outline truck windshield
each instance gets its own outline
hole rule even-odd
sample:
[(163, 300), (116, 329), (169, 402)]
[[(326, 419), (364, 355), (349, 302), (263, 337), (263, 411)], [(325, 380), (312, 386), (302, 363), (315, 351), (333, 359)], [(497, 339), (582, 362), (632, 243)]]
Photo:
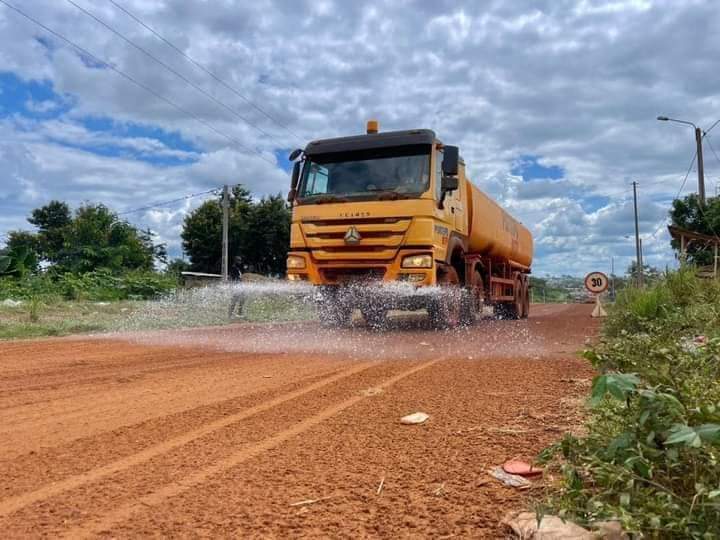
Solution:
[(401, 147), (361, 150), (309, 156), (305, 163), (300, 191), (300, 199), (312, 198), (332, 200), (337, 197), (370, 198), (406, 198), (417, 197), (429, 188), (430, 145), (412, 145)]

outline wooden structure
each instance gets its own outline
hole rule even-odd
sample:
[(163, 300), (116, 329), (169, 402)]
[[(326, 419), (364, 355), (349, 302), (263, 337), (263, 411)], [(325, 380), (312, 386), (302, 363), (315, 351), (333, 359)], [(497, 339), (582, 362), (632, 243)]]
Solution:
[(718, 271), (720, 244), (720, 237), (716, 236), (707, 235), (669, 225), (668, 228), (670, 234), (673, 239), (679, 241), (680, 245), (680, 262), (682, 266), (687, 258), (687, 250), (690, 244), (694, 243), (698, 244), (702, 244), (706, 247), (712, 247), (713, 251), (713, 264), (708, 267), (703, 267), (698, 269), (698, 273), (699, 277), (718, 278)]
[(183, 287), (187, 288), (202, 287), (222, 281), (223, 275), (218, 274), (185, 271), (181, 273), (181, 282)]

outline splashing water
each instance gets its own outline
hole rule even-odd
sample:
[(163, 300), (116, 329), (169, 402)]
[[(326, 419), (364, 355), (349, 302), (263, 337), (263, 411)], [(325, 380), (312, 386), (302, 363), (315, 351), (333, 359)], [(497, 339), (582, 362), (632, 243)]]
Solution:
[(472, 359), (506, 356), (535, 357), (543, 346), (543, 340), (528, 330), (528, 321), (496, 321), (485, 318), (470, 327), (441, 331), (433, 330), (425, 312), (412, 313), (396, 311), (398, 303), (415, 308), (426, 305), (426, 301), (448, 293), (447, 289), (436, 287), (417, 288), (409, 284), (398, 283), (353, 285), (343, 289), (343, 302), (371, 300), (391, 315), (381, 332), (368, 328), (359, 310), (355, 310), (346, 327), (324, 327), (324, 312), (315, 308), (321, 303), (335, 300), (323, 294), (322, 289), (307, 284), (278, 281), (256, 283), (229, 283), (200, 288), (180, 290), (157, 301), (148, 303), (119, 324), (117, 337), (150, 344), (201, 347), (224, 351), (250, 353), (294, 353), (330, 355), (358, 359), (404, 358), (417, 359), (444, 356)]

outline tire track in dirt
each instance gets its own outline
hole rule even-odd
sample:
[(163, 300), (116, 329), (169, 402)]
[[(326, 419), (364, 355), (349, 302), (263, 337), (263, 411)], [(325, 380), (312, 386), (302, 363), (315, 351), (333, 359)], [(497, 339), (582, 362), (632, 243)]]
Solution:
[[(121, 506), (114, 511), (98, 518), (94, 518), (77, 527), (63, 532), (65, 538), (87, 538), (109, 529), (115, 525), (128, 519), (140, 510), (159, 505), (169, 498), (176, 496), (201, 484), (216, 475), (274, 448), (362, 401), (369, 397), (365, 395), (356, 395), (337, 404), (325, 409), (293, 426), (252, 445), (245, 447), (225, 458), (201, 469), (180, 480), (167, 484), (148, 494)], [(385, 389), (400, 381), (441, 361), (441, 358), (424, 362), (400, 373), (376, 385), (377, 388)], [(357, 372), (364, 371), (368, 366), (352, 370)]]
[(145, 462), (225, 427), (322, 388), (328, 385), (359, 373), (373, 366), (373, 363), (363, 363), (335, 374), (297, 390), (293, 391), (257, 405), (236, 414), (224, 417), (207, 424), (200, 428), (145, 449), (139, 452), (78, 475), (54, 483), (36, 490), (12, 497), (0, 501), (0, 517), (5, 517), (29, 505), (60, 494), (67, 491), (101, 479)]

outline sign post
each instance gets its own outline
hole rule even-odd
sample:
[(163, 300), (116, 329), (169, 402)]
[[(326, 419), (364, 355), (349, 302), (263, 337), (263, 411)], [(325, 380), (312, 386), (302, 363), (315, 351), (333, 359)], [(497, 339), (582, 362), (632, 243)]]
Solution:
[(591, 293), (595, 295), (595, 307), (591, 315), (593, 317), (606, 317), (607, 315), (601, 303), (601, 294), (608, 289), (609, 281), (607, 276), (601, 272), (591, 272), (585, 277), (584, 282), (586, 289)]

